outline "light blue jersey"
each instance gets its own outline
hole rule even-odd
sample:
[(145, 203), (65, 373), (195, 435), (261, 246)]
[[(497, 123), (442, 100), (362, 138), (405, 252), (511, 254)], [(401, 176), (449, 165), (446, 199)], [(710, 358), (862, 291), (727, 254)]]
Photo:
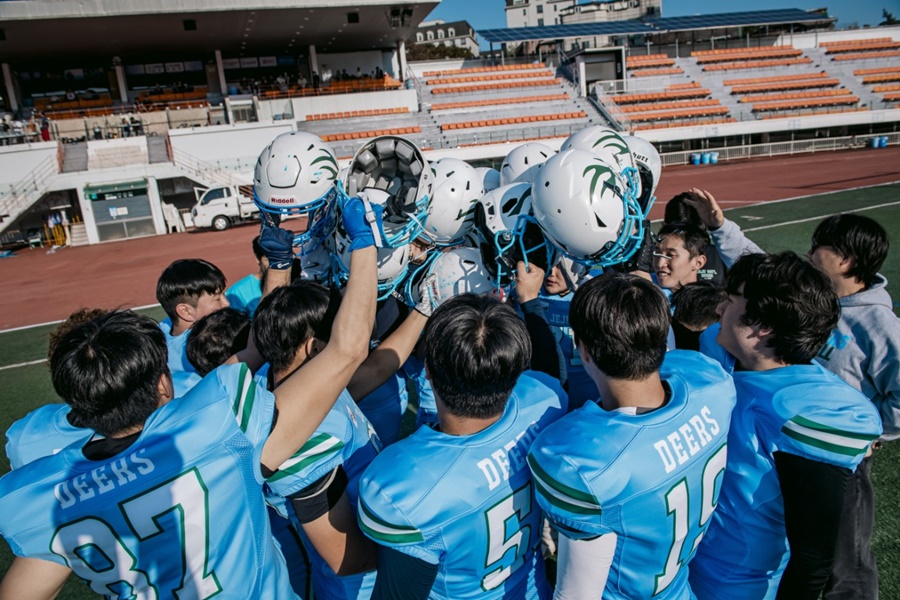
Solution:
[(108, 459), (88, 460), (80, 447), (71, 447), (15, 470), (0, 479), (0, 532), (16, 555), (55, 562), (70, 567), (94, 592), (116, 598), (262, 598), (293, 598), (285, 563), (273, 540), (266, 512), (260, 461), (263, 447), (272, 426), (275, 396), (255, 384), (246, 365), (226, 365), (215, 370), (185, 396), (165, 404), (149, 416), (137, 440), (127, 449)]
[(408, 406), (408, 395), (402, 371), (398, 371), (383, 384), (359, 401), (357, 405), (375, 429), (382, 445), (387, 446), (399, 440), (401, 419)]
[[(266, 480), (272, 505), (291, 520), (302, 538), (311, 562), (314, 587), (316, 598), (343, 599), (369, 598), (375, 578), (375, 572), (338, 577), (322, 558), (302, 532), (302, 527), (295, 514), (284, 499), (305, 489), (340, 466), (344, 469), (348, 480), (346, 492), (353, 508), (357, 505), (359, 478), (378, 453), (380, 444), (375, 431), (346, 390), (339, 397), (326, 418), (306, 444)], [(258, 378), (267, 376), (268, 364), (257, 374)]]
[(569, 401), (570, 412), (599, 397), (596, 385), (587, 373), (575, 344), (571, 328), (569, 324), (569, 310), (574, 294), (569, 293), (564, 296), (558, 295), (548, 295), (542, 291), (539, 298), (545, 304), (547, 321), (553, 330), (563, 356), (565, 372), (561, 372), (561, 379), (565, 379)]
[(230, 307), (246, 313), (252, 317), (262, 297), (261, 280), (254, 274), (250, 274), (234, 283), (232, 286), (225, 291), (225, 295), (229, 302)]
[(166, 336), (168, 359), (167, 365), (169, 368), (173, 383), (175, 397), (182, 397), (202, 379), (188, 359), (186, 352), (186, 345), (190, 329), (177, 336), (171, 335), (172, 325), (171, 319), (167, 318), (159, 323), (160, 328)]
[(64, 448), (77, 442), (86, 443), (94, 432), (89, 429), (75, 427), (66, 419), (71, 409), (67, 404), (48, 404), (36, 409), (12, 424), (6, 433), (7, 440), (6, 451), (12, 469), (16, 469), (37, 459), (55, 454)]
[(424, 364), (415, 357), (411, 355), (404, 365), (403, 370), (407, 378), (412, 382), (415, 387), (418, 407), (416, 418), (416, 427), (424, 425), (434, 428), (438, 423), (437, 408), (433, 390), (431, 386), (431, 382), (427, 379)]
[(527, 372), (521, 376), (500, 419), (483, 431), (469, 436), (453, 436), (422, 426), (411, 435), (383, 451), (364, 474), (360, 484), (359, 521), (363, 532), (377, 543), (439, 566), (430, 599), (550, 598), (551, 593), (545, 577), (543, 559), (539, 549), (542, 519), (540, 509), (534, 502), (531, 477), (524, 458), (535, 436), (566, 412), (566, 397), (558, 382), (542, 373)]
[(722, 589), (728, 590), (728, 599), (742, 600), (775, 598), (780, 580), (789, 557), (784, 518), (784, 506), (773, 454), (781, 452), (854, 470), (864, 457), (870, 444), (881, 434), (880, 416), (870, 401), (835, 375), (818, 364), (788, 366), (767, 371), (734, 371), (738, 399), (729, 436), (729, 460), (717, 510), (690, 569), (691, 584), (699, 599), (720, 598)]
[(671, 393), (668, 402), (661, 408), (641, 414), (607, 411), (592, 401), (567, 416), (538, 436), (527, 459), (535, 481), (538, 503), (561, 534), (576, 540), (616, 533), (616, 548), (603, 595), (604, 599), (691, 599), (686, 567), (708, 525), (721, 486), (726, 462), (728, 426), (736, 398), (732, 378), (716, 363), (695, 352), (676, 350), (667, 353), (659, 373)]

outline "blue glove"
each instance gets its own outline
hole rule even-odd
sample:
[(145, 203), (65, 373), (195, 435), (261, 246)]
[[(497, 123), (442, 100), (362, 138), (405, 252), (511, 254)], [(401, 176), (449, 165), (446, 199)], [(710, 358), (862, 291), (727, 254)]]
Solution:
[(381, 238), (380, 233), (382, 226), (382, 218), (383, 206), (370, 203), (371, 212), (367, 214), (366, 204), (359, 196), (347, 200), (342, 207), (342, 220), (343, 226), (350, 239), (350, 252), (372, 246), (380, 246)]
[(269, 226), (264, 223), (261, 228), (260, 237), (260, 245), (265, 255), (269, 262), (269, 268), (280, 270), (290, 269), (294, 258), (293, 247), (294, 232), (276, 227)]

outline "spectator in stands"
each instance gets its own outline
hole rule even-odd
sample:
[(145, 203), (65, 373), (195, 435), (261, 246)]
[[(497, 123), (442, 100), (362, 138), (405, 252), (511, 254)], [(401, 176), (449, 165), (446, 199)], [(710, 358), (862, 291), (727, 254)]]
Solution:
[(314, 90), (318, 91), (320, 87), (320, 78), (319, 74), (315, 71), (313, 71), (312, 76), (312, 81)]
[(47, 142), (51, 140), (50, 131), (50, 123), (49, 119), (46, 114), (42, 114), (40, 122), (40, 129), (41, 137), (42, 141)]

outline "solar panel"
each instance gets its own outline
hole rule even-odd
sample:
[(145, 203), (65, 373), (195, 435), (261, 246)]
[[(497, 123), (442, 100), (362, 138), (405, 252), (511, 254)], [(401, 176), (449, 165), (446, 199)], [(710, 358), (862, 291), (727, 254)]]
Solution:
[(605, 35), (629, 35), (661, 33), (694, 29), (705, 29), (819, 22), (833, 19), (799, 9), (782, 9), (776, 10), (737, 12), (652, 19), (569, 24), (549, 26), (482, 30), (477, 33), (487, 42), (519, 42)]

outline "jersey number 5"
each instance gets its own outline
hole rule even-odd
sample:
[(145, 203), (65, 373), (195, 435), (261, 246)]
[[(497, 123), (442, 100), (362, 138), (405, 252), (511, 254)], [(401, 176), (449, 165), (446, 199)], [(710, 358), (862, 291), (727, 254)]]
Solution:
[[(133, 498), (119, 504), (123, 515), (137, 540), (142, 541), (163, 533), (163, 523), (173, 521), (179, 529), (176, 534), (181, 545), (182, 575), (180, 585), (171, 592), (177, 598), (208, 598), (222, 591), (215, 572), (208, 569), (209, 547), (208, 492), (198, 470), (194, 468)], [(155, 599), (160, 597), (160, 591), (138, 564), (139, 550), (130, 547), (106, 521), (93, 517), (86, 517), (59, 527), (51, 540), (51, 550), (63, 558), (68, 566), (96, 592), (101, 594), (142, 599)], [(171, 512), (173, 519), (161, 519)]]
[[(673, 516), (673, 540), (667, 558), (663, 572), (656, 576), (655, 583), (654, 596), (666, 589), (678, 574), (683, 562), (681, 557), (685, 541), (689, 532), (689, 517), (690, 497), (687, 479), (682, 479), (668, 491), (665, 497), (668, 514)], [(690, 554), (691, 557), (701, 540), (709, 520), (716, 506), (718, 498), (716, 483), (726, 466), (726, 446), (722, 445), (708, 460), (703, 470), (701, 483), (700, 516)]]
[[(525, 560), (525, 555), (531, 545), (531, 526), (524, 523), (532, 510), (532, 489), (531, 482), (529, 482), (490, 508), (485, 513), (488, 535), (488, 545), (485, 566), (486, 570), (496, 565), (497, 568), (489, 572), (483, 577), (481, 585), (483, 590), (487, 591), (499, 587)], [(510, 551), (514, 551), (513, 557), (505, 566), (501, 563)]]

